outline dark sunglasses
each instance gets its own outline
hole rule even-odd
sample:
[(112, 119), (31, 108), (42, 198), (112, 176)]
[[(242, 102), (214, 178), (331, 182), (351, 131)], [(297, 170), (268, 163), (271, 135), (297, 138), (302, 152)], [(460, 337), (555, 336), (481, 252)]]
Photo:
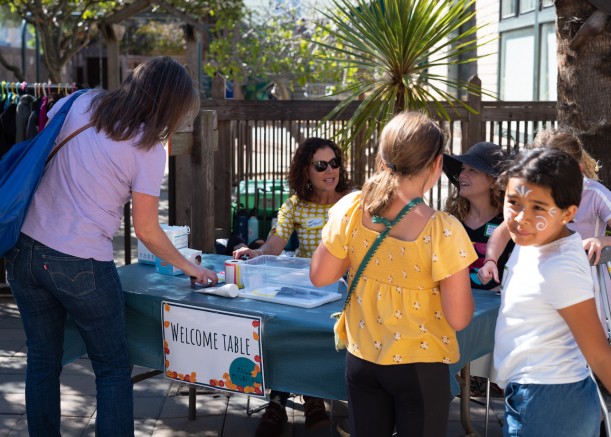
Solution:
[(329, 161), (321, 161), (323, 160), (311, 162), (317, 172), (322, 172), (326, 170), (329, 165), (332, 169), (336, 169), (340, 167), (341, 163), (340, 159), (336, 157), (334, 158), (333, 158)]

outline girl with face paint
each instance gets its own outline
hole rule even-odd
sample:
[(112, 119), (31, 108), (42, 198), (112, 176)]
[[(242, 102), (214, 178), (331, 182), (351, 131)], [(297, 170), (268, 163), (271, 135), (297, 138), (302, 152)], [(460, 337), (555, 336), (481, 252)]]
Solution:
[(501, 303), (495, 334), (494, 365), (498, 372), (497, 383), (505, 389), (505, 416), (504, 435), (541, 436), (599, 436), (600, 410), (596, 385), (589, 375), (588, 365), (600, 378), (607, 388), (611, 388), (611, 349), (597, 317), (590, 266), (579, 234), (565, 226), (575, 216), (581, 197), (583, 181), (578, 161), (558, 149), (535, 149), (520, 159), (500, 177), (505, 189), (503, 213), (510, 235), (516, 246), (507, 264), (502, 286)]

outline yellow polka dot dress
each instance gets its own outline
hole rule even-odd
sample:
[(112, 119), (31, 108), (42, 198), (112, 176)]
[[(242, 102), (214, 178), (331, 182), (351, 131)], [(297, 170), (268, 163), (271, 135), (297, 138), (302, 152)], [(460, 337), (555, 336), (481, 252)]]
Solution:
[(294, 194), (283, 204), (278, 213), (278, 220), (276, 224), (270, 231), (269, 235), (276, 235), (288, 241), (295, 230), (299, 240), (299, 246), (296, 251), (295, 256), (306, 258), (311, 258), (315, 250), (318, 246), (321, 240), (321, 233), (323, 226), (327, 223), (330, 209), (333, 205), (331, 204), (321, 204), (305, 201), (300, 199)]
[[(439, 284), (441, 280), (469, 266), (477, 257), (470, 241), (460, 222), (452, 216), (443, 212), (435, 212), (417, 239), (410, 242), (403, 241), (387, 236), (378, 248), (361, 277), (345, 311), (344, 324), (339, 326), (338, 335), (351, 354), (370, 362), (385, 365), (420, 362), (432, 362), (455, 363), (459, 358), (459, 349), (455, 332), (448, 324), (443, 314)], [(349, 283), (369, 248), (379, 234), (362, 226), (362, 211), (359, 191), (342, 198), (330, 211), (330, 218), (322, 233), (323, 242), (330, 253), (341, 259), (350, 258)]]

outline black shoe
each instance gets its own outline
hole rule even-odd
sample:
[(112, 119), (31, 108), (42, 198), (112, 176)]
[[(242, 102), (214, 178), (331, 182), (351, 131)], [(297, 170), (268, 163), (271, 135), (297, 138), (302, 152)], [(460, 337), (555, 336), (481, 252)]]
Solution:
[(288, 421), (286, 410), (284, 407), (275, 402), (270, 402), (267, 407), (260, 421), (255, 434), (255, 437), (277, 437), (282, 435), (284, 426)]
[(341, 437), (350, 437), (349, 426), (348, 420), (346, 419), (341, 421), (337, 424), (336, 429), (338, 433)]
[(304, 397), (304, 402), (305, 424), (307, 430), (310, 430), (329, 426), (331, 422), (329, 417), (325, 409), (325, 405), (323, 399), (311, 397)]

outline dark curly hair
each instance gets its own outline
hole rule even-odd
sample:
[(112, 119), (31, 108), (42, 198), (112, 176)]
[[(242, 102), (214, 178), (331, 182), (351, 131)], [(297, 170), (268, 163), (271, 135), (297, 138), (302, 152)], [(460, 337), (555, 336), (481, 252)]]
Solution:
[(289, 186), (299, 199), (309, 200), (312, 194), (312, 188), (308, 178), (308, 169), (312, 161), (312, 157), (317, 150), (328, 147), (334, 152), (335, 156), (340, 160), (339, 175), (339, 181), (335, 189), (336, 192), (341, 193), (347, 192), (351, 185), (344, 164), (343, 154), (341, 150), (333, 141), (315, 137), (310, 137), (300, 144), (293, 155), (290, 166), (288, 177)]

